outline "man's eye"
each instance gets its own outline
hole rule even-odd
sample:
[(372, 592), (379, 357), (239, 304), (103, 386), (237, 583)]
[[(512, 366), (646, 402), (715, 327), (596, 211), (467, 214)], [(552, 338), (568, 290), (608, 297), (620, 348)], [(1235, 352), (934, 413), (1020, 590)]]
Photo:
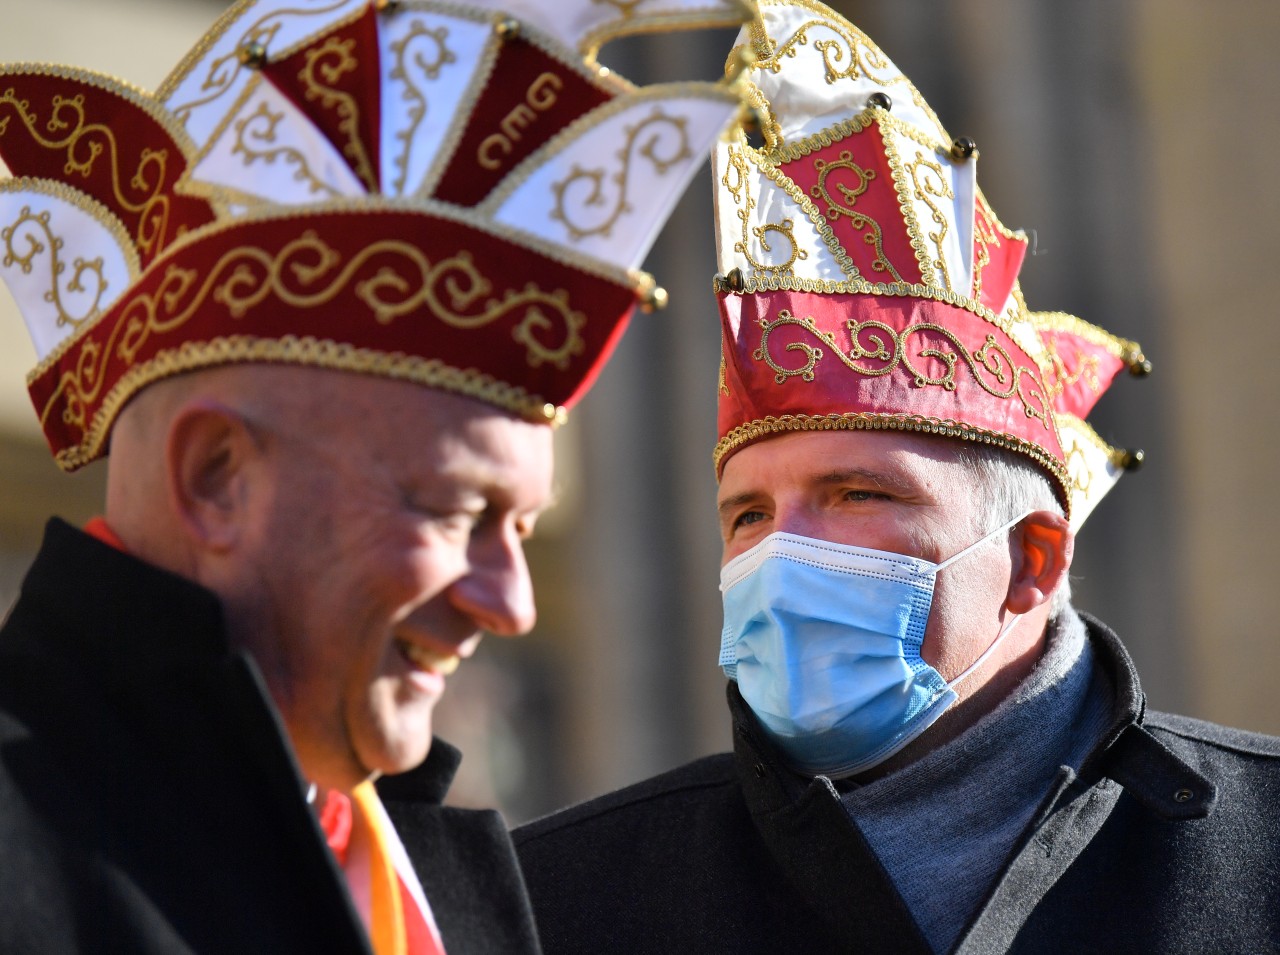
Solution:
[(742, 527), (765, 519), (765, 515), (761, 512), (757, 511), (747, 511), (737, 517), (734, 522), (734, 528)]
[(844, 492), (844, 499), (853, 502), (865, 502), (878, 499), (882, 499), (886, 496), (879, 492), (867, 490), (849, 490)]

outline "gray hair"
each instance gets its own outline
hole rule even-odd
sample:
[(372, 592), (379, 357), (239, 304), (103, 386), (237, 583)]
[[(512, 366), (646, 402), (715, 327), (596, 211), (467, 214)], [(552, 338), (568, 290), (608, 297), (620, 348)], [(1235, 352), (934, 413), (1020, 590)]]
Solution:
[[(1029, 458), (1019, 453), (992, 445), (963, 442), (957, 459), (973, 473), (975, 489), (987, 514), (986, 530), (1033, 510), (1046, 510), (1065, 516), (1064, 511), (1048, 475)], [(1056, 618), (1071, 607), (1071, 594), (1069, 577), (1065, 575), (1051, 596), (1050, 619)]]

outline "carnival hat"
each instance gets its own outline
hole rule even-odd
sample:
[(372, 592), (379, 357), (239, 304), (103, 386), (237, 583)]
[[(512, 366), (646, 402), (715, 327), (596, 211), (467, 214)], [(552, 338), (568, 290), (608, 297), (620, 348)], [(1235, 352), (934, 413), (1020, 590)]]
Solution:
[(976, 184), (978, 150), (970, 138), (951, 138), (915, 87), (865, 35), (833, 11), (812, 0), (761, 0), (757, 17), (745, 27), (728, 64), (754, 109), (762, 142), (754, 148), (742, 128), (719, 145), (713, 159), (719, 264), (715, 285), (722, 320), (723, 359), (718, 392), (717, 474), (736, 450), (775, 434), (801, 430), (892, 429), (940, 435), (1011, 449), (1033, 460), (1051, 477), (1075, 527), (1141, 454), (1109, 447), (1083, 420), (1101, 394), (1124, 368), (1141, 376), (1151, 369), (1138, 346), (1066, 314), (1030, 312), (1017, 285), (1028, 238), (1000, 223)]
[(80, 69), (27, 65), (0, 67), (0, 159), (12, 175), (0, 182), (0, 272), (19, 305), (41, 360), (27, 384), (58, 464), (71, 470), (105, 454), (113, 421), (126, 402), (147, 384), (178, 373), (234, 362), (294, 363), (383, 375), (470, 395), (532, 420), (555, 422), (585, 393), (623, 331), (634, 304), (660, 305), (665, 293), (637, 268), (711, 143), (741, 105), (727, 84), (677, 83), (638, 88), (595, 62), (596, 49), (610, 38), (635, 32), (736, 24), (746, 18), (741, 0), (403, 0), (240, 0), (207, 34), (155, 94)]

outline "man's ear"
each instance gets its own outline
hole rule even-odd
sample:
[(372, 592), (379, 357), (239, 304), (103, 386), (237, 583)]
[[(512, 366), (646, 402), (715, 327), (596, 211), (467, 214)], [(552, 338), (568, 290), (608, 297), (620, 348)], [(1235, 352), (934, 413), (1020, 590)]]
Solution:
[(204, 399), (193, 401), (181, 408), (171, 421), (166, 444), (167, 483), (174, 513), (190, 536), (204, 548), (223, 553), (234, 547), (241, 537), (247, 517), (257, 471), (252, 466), (261, 455), (260, 445), (248, 422), (236, 411), (214, 400)]
[(1034, 511), (1021, 521), (1014, 532), (1014, 559), (1007, 603), (1008, 610), (1018, 614), (1026, 613), (1046, 602), (1060, 583), (1064, 582), (1072, 561), (1074, 549), (1074, 535), (1066, 518), (1051, 511)]

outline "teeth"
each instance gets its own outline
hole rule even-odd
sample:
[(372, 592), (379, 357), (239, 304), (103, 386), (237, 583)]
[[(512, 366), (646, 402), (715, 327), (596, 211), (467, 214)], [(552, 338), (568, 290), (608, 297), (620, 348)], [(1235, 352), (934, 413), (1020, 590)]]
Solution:
[(460, 663), (460, 658), (455, 654), (444, 654), (415, 644), (401, 643), (402, 649), (410, 661), (421, 668), (431, 670), (445, 676), (450, 675), (456, 671)]

